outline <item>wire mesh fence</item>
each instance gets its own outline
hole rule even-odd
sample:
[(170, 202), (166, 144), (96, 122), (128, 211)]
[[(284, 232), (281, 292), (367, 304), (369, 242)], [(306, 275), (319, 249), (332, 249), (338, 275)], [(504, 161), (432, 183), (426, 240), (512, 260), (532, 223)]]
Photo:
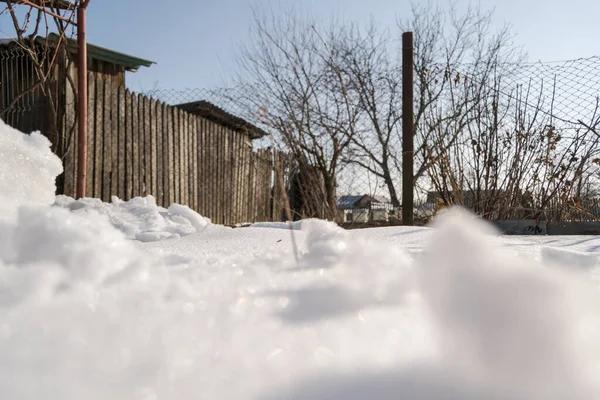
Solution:
[[(469, 65), (440, 66), (416, 71), (415, 104), (415, 163), (416, 195), (415, 220), (425, 222), (442, 208), (457, 204), (462, 205), (489, 219), (531, 219), (555, 221), (599, 220), (600, 115), (598, 111), (600, 91), (600, 56), (562, 62), (519, 64), (496, 64), (484, 67)], [(354, 107), (351, 119), (333, 120), (331, 108), (336, 105), (324, 96), (322, 101), (330, 101), (329, 107), (321, 117), (330, 119), (310, 126), (300, 125), (293, 114), (303, 112), (301, 103), (296, 110), (287, 110), (278, 98), (256, 94), (261, 88), (250, 85), (215, 90), (193, 89), (175, 90), (157, 89), (147, 94), (174, 106), (204, 99), (264, 129), (271, 135), (254, 146), (275, 146), (291, 156), (296, 165), (297, 179), (305, 185), (300, 197), (310, 198), (311, 206), (292, 207), (296, 218), (315, 216), (333, 219), (346, 224), (379, 224), (400, 223), (401, 195), (401, 100), (398, 95), (401, 84), (399, 80), (394, 87), (397, 92), (374, 87), (372, 105), (380, 107), (373, 113), (358, 94), (349, 100), (339, 98), (339, 105)], [(334, 170), (333, 180), (329, 182), (332, 156), (338, 157)], [(333, 124), (345, 125), (334, 134), (330, 134)]]

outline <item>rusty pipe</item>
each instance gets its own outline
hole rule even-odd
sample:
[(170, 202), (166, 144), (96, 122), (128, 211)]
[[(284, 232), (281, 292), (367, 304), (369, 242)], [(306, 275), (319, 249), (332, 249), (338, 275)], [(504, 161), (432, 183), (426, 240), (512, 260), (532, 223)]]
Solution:
[(78, 113), (78, 134), (77, 157), (76, 198), (80, 198), (85, 197), (86, 193), (87, 144), (87, 102), (88, 98), (87, 87), (87, 51), (86, 28), (86, 11), (87, 1), (77, 8), (78, 73), (78, 105), (77, 109)]

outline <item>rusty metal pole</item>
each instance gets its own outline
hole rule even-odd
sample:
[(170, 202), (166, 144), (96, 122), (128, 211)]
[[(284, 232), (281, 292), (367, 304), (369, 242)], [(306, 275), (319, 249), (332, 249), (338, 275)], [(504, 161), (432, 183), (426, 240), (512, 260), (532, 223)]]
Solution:
[(413, 219), (414, 193), (414, 71), (414, 59), (413, 36), (413, 32), (404, 32), (402, 36), (402, 139), (402, 149), (403, 153), (402, 162), (402, 217), (403, 225), (411, 226), (414, 224)]
[(85, 197), (86, 193), (87, 144), (87, 102), (88, 98), (87, 87), (87, 51), (86, 28), (86, 10), (87, 2), (83, 2), (77, 9), (78, 73), (78, 100), (77, 104), (78, 114), (78, 135), (77, 158), (77, 167), (76, 198), (80, 198)]

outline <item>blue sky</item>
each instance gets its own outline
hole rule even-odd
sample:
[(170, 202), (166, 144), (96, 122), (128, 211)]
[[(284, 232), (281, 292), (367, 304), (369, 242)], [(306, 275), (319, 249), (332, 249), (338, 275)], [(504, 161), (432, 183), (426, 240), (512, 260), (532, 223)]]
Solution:
[[(215, 0), (91, 0), (88, 15), (88, 39), (91, 43), (155, 61), (158, 63), (128, 76), (128, 86), (137, 91), (147, 91), (154, 87), (178, 89), (187, 88), (210, 88), (226, 84), (228, 73), (235, 69), (234, 57), (236, 50), (247, 41), (251, 23), (251, 5), (300, 6), (313, 15), (322, 17), (324, 21), (334, 14), (349, 20), (365, 21), (372, 16), (380, 25), (395, 28), (396, 17), (408, 17), (410, 13), (410, 0), (281, 0), (277, 1)], [(512, 24), (517, 43), (528, 52), (530, 60), (552, 61), (600, 55), (600, 25), (597, 21), (600, 10), (600, 3), (596, 0), (480, 0), (484, 9), (496, 8), (494, 20), (498, 27), (507, 22)], [(5, 37), (13, 29), (7, 15), (0, 17), (0, 37)], [(457, 0), (459, 6), (467, 5), (469, 1)], [(448, 1), (439, 1), (444, 6)]]

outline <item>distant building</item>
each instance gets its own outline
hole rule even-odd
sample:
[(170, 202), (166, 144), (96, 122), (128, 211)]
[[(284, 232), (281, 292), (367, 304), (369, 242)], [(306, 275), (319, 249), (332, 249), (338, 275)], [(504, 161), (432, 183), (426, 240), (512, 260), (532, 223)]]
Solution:
[(366, 195), (348, 195), (338, 198), (337, 205), (342, 217), (343, 222), (348, 223), (356, 223), (383, 222), (388, 221), (390, 213), (395, 209), (389, 200), (383, 197)]

